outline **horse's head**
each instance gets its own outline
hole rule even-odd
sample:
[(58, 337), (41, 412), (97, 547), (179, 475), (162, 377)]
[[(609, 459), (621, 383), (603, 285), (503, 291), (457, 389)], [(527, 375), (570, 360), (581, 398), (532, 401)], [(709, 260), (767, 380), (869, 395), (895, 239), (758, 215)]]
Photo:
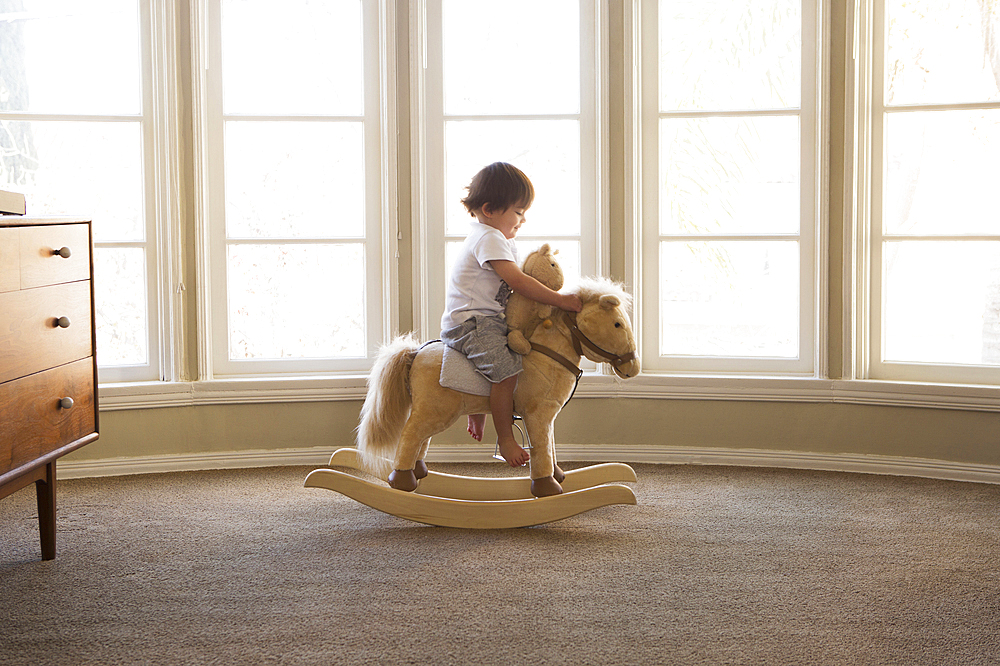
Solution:
[[(636, 377), (640, 371), (636, 341), (628, 313), (631, 300), (622, 288), (609, 280), (599, 279), (587, 279), (582, 282), (576, 293), (584, 303), (582, 311), (570, 319), (570, 326), (577, 352), (597, 363), (606, 362), (612, 365), (615, 373), (622, 378)], [(575, 317), (576, 325), (572, 323)]]

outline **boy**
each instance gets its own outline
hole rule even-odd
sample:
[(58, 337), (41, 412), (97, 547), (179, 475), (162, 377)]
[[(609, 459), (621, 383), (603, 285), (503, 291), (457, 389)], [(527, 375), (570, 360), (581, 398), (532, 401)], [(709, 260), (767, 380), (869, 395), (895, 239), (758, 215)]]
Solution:
[[(521, 357), (507, 347), (507, 326), (504, 320), (504, 310), (510, 294), (516, 292), (542, 303), (575, 312), (583, 308), (578, 296), (555, 292), (521, 271), (518, 263), (514, 239), (534, 198), (534, 188), (524, 173), (510, 164), (498, 162), (486, 167), (476, 174), (468, 187), (468, 195), (462, 201), (470, 215), (476, 218), (450, 276), (441, 328), (441, 339), (449, 346), (465, 354), (491, 383), (489, 401), (500, 453), (507, 463), (515, 467), (527, 464), (529, 456), (513, 437), (513, 396), (521, 366)], [(479, 442), (483, 437), (485, 414), (469, 415), (468, 431)]]

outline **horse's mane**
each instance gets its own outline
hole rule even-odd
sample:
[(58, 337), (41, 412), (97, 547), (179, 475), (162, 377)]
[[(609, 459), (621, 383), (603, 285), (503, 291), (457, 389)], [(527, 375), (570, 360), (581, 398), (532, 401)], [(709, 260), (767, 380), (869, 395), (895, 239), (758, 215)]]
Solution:
[(626, 311), (631, 311), (632, 297), (621, 284), (602, 277), (584, 277), (578, 281), (573, 291), (584, 303), (594, 300), (604, 295), (613, 295), (618, 297)]

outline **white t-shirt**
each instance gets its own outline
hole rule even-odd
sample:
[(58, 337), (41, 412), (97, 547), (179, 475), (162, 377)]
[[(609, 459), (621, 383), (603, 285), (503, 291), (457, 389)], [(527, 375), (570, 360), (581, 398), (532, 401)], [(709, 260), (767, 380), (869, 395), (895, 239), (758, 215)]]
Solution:
[(475, 221), (452, 269), (446, 294), (445, 311), (441, 321), (442, 331), (451, 328), (476, 315), (496, 316), (503, 313), (511, 291), (509, 287), (499, 276), (488, 262), (495, 260), (504, 260), (518, 263), (515, 243), (504, 236), (499, 230)]

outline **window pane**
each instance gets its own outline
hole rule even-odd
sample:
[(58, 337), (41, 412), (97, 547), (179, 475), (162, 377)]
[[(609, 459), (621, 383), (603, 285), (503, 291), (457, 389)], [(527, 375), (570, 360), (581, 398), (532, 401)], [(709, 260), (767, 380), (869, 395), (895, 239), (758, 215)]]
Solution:
[(363, 111), (362, 52), (362, 8), (360, 0), (286, 0), (278, 4), (270, 0), (224, 0), (222, 4), (222, 28), (224, 112), (263, 115), (298, 114), (361, 115)]
[(98, 361), (100, 366), (148, 364), (147, 295), (145, 251), (140, 248), (96, 248), (94, 256), (95, 317), (97, 337)]
[(886, 116), (886, 177), (884, 191), (884, 228), (887, 233), (933, 234), (999, 233), (998, 220), (1000, 169), (1000, 111), (959, 111), (892, 113)]
[(733, 2), (729, 0), (661, 0), (659, 5), (660, 107), (661, 111), (795, 108), (800, 105), (801, 9), (799, 0), (751, 0), (747, 2)]
[(107, 114), (139, 114), (141, 109), (138, 8), (136, 0), (26, 0), (0, 4), (0, 33), (0, 110), (28, 111), (39, 113)]
[(797, 242), (740, 242), (663, 242), (660, 249), (660, 355), (684, 355), (795, 358), (798, 352), (799, 296), (799, 247)]
[(576, 120), (516, 121), (454, 121), (445, 123), (446, 194), (445, 207), (448, 213), (447, 234), (466, 234), (470, 218), (461, 201), (467, 194), (466, 188), (474, 175), (484, 166), (497, 161), (509, 162), (523, 171), (532, 182), (535, 189), (535, 200), (528, 212), (521, 232), (527, 235), (575, 235), (581, 232), (581, 215), (580, 126)]
[(660, 224), (662, 234), (799, 233), (799, 122), (797, 117), (741, 118), (664, 119), (660, 121)]
[(580, 81), (579, 2), (575, 0), (506, 0), (501, 3), (490, 0), (443, 0), (443, 77), (446, 114), (459, 115), (554, 114), (575, 114), (580, 112)]
[(1000, 58), (997, 41), (1000, 37), (1000, 3), (989, 0), (886, 0), (886, 14), (888, 29), (886, 67), (886, 104), (904, 104), (987, 101), (1000, 99)]
[(36, 121), (28, 122), (0, 120), (0, 188), (25, 193), (28, 213), (34, 215), (69, 215), (92, 217), (96, 241), (144, 240), (142, 147), (139, 122), (64, 122)]
[(884, 300), (884, 360), (981, 365), (1000, 365), (1000, 242), (910, 242), (884, 242), (885, 287)]
[(365, 198), (363, 127), (361, 122), (258, 122), (230, 121), (226, 124), (226, 149), (225, 172), (227, 233), (230, 238), (305, 237), (361, 237), (364, 233)]
[(262, 245), (231, 245), (228, 249), (228, 280), (229, 356), (230, 360), (298, 358), (364, 357), (366, 352), (365, 317), (366, 287), (363, 244)]

